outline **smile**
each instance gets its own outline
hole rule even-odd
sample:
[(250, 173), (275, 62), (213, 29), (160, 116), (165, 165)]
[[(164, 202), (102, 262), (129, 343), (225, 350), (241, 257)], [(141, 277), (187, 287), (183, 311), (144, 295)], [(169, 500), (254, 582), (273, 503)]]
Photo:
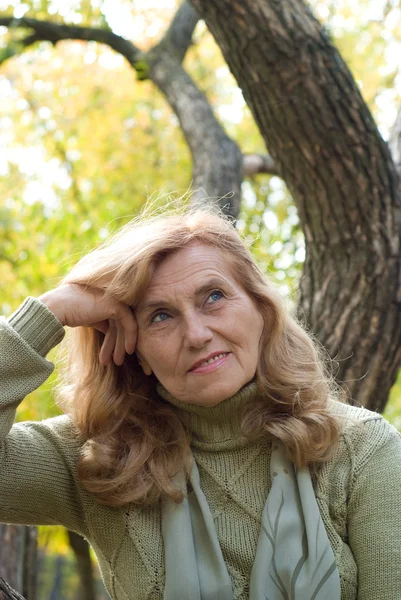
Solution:
[(194, 373), (207, 373), (213, 371), (220, 366), (225, 363), (226, 359), (229, 357), (230, 353), (221, 353), (209, 359), (204, 361), (198, 365), (189, 372)]
[(223, 353), (214, 357), (209, 359), (210, 360), (205, 361), (198, 366), (208, 365), (206, 364), (211, 364), (221, 358), (227, 355), (229, 353)]

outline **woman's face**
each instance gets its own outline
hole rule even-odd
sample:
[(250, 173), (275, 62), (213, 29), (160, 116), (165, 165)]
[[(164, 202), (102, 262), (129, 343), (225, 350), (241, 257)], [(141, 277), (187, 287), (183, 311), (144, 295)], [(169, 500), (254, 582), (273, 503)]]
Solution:
[(236, 280), (230, 264), (223, 252), (215, 248), (200, 244), (192, 244), (167, 257), (156, 269), (145, 294), (135, 312), (138, 323), (138, 339), (136, 353), (146, 375), (153, 373), (163, 386), (175, 397), (181, 401), (197, 405), (212, 406), (233, 395), (254, 377), (259, 358), (259, 343), (263, 328), (263, 319), (251, 299)]

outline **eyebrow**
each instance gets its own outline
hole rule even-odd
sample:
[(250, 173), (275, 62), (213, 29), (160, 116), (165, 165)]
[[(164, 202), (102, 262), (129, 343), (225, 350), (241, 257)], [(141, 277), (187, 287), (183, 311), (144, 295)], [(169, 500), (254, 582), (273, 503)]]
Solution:
[[(195, 290), (195, 296), (200, 296), (212, 289), (217, 288), (230, 286), (228, 282), (221, 278), (217, 277), (213, 277)], [(162, 300), (154, 300), (144, 303), (139, 312), (142, 313), (146, 313), (157, 308), (170, 306), (168, 302), (164, 299)]]

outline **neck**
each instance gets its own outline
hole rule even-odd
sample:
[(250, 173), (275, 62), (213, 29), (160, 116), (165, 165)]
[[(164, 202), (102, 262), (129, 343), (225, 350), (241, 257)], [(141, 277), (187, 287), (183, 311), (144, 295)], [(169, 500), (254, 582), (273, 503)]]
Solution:
[(215, 450), (241, 447), (249, 443), (247, 439), (241, 431), (241, 419), (244, 409), (258, 394), (257, 382), (249, 382), (233, 396), (212, 407), (200, 406), (180, 401), (172, 396), (161, 384), (157, 384), (157, 391), (160, 396), (172, 404), (181, 421), (191, 434), (191, 443), (194, 447), (198, 447), (207, 450)]

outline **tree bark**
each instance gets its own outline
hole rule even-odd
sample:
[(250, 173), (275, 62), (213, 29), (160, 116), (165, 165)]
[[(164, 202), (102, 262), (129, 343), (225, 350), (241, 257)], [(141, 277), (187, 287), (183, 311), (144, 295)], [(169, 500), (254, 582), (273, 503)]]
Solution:
[(353, 399), (375, 410), (383, 410), (401, 362), (400, 215), (401, 202), (399, 180), (387, 145), (383, 140), (350, 72), (320, 24), (302, 0), (219, 0), (191, 0), (193, 4), (212, 32), (241, 88), (273, 158), (296, 203), (306, 242), (306, 261), (300, 287), (300, 315), (338, 364), (337, 378), (345, 383)]
[(37, 596), (36, 592), (37, 588), (37, 576), (38, 572), (37, 565), (37, 548), (37, 527), (23, 527), (25, 538), (25, 543), (23, 563), (23, 582), (22, 593), (27, 600), (36, 600)]
[(26, 600), (19, 593), (14, 590), (0, 577), (0, 600)]
[(36, 600), (36, 581), (37, 537), (35, 528), (31, 528), (11, 525), (9, 526), (0, 524), (0, 578), (2, 578), (13, 588), (24, 595), (29, 600)]

